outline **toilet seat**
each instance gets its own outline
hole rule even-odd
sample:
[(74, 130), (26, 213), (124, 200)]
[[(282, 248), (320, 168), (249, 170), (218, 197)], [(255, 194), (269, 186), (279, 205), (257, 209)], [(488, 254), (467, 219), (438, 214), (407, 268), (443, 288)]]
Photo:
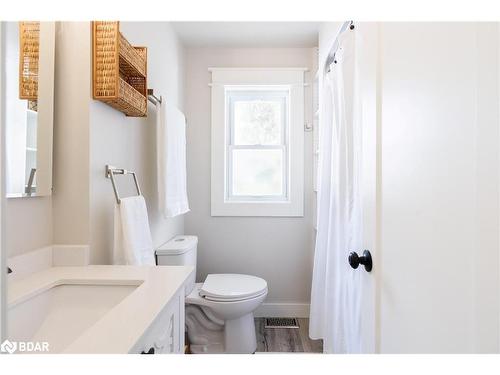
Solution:
[(261, 278), (253, 276), (240, 274), (209, 274), (199, 291), (199, 295), (209, 301), (222, 302), (235, 302), (254, 298), (266, 293), (267, 293), (267, 282)]
[(248, 297), (242, 298), (220, 298), (204, 296), (202, 298), (209, 301), (218, 302), (227, 302), (225, 303), (232, 302), (237, 302), (244, 301), (258, 297), (262, 295), (267, 294), (267, 289), (260, 293)]

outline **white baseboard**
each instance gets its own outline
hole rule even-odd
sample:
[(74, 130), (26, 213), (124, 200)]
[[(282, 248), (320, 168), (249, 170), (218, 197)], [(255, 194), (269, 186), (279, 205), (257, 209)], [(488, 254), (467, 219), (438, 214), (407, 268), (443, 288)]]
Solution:
[(306, 303), (263, 303), (254, 313), (254, 317), (289, 317), (304, 318), (308, 318), (309, 316), (310, 305)]

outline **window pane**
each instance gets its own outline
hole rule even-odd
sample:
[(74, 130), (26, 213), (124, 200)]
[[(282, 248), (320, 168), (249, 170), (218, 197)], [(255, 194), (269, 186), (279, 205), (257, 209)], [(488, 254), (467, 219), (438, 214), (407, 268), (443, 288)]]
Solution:
[(233, 129), (234, 133), (234, 144), (239, 145), (276, 145), (281, 144), (282, 120), (282, 105), (281, 101), (249, 100), (239, 100), (234, 102), (234, 125)]
[(284, 194), (282, 185), (283, 179), (283, 151), (280, 149), (272, 149), (268, 150), (258, 149), (236, 149), (232, 151), (233, 153), (232, 164), (233, 186), (233, 195), (253, 196), (274, 195), (280, 196)]

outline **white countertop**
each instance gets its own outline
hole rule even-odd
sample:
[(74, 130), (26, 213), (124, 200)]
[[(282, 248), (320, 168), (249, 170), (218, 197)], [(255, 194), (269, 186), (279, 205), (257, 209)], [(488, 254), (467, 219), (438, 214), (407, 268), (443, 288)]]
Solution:
[(153, 266), (149, 267), (95, 265), (79, 267), (75, 266), (63, 267), (52, 267), (33, 274), (20, 280), (10, 282), (8, 289), (8, 303), (9, 307), (21, 302), (39, 293), (58, 285), (65, 284), (112, 284), (140, 285), (129, 295), (107, 313), (64, 350), (65, 353), (128, 353), (161, 311), (177, 293), (194, 269), (192, 266)]

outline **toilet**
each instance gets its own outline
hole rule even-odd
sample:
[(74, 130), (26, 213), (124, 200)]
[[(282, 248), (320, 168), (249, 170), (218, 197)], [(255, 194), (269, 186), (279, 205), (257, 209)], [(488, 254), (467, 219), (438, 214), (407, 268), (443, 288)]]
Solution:
[[(192, 353), (254, 353), (257, 347), (253, 312), (259, 307), (266, 297), (268, 292), (267, 283), (264, 279), (254, 276), (238, 274), (209, 274), (203, 283), (195, 283), (195, 271), (186, 284), (185, 294), (186, 327)], [(192, 265), (196, 268), (198, 240), (196, 236), (181, 235), (175, 237), (156, 250), (157, 265)]]

